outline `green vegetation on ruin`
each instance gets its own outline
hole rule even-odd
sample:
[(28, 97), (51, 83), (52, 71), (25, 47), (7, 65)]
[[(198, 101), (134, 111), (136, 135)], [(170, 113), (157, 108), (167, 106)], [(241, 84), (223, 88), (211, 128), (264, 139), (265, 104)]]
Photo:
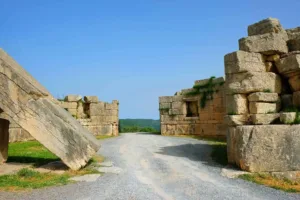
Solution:
[(160, 120), (146, 119), (120, 119), (119, 122), (119, 131), (120, 133), (133, 132), (160, 132)]
[(213, 76), (204, 84), (197, 84), (193, 86), (193, 91), (187, 93), (186, 96), (192, 96), (201, 95), (200, 104), (201, 108), (205, 108), (207, 101), (212, 100), (213, 100), (213, 94), (218, 92), (219, 90), (215, 87), (221, 86), (225, 83), (224, 81), (220, 82), (214, 82), (215, 77)]

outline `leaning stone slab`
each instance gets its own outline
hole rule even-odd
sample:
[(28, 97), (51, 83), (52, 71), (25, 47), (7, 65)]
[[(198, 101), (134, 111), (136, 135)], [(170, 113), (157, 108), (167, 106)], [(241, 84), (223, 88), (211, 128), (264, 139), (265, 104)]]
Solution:
[(278, 33), (283, 32), (285, 31), (280, 23), (278, 19), (272, 18), (269, 18), (265, 19), (249, 26), (248, 27), (248, 34), (249, 36), (265, 34), (266, 33)]
[(246, 73), (241, 73), (228, 76), (227, 77), (226, 81), (227, 87), (226, 93), (229, 94), (245, 94), (257, 92), (262, 92), (267, 90), (271, 92), (272, 93), (281, 93), (282, 85), (280, 76), (274, 73), (270, 72), (248, 72)]
[(278, 104), (277, 103), (273, 103), (257, 102), (250, 102), (249, 107), (250, 113), (253, 114), (268, 114), (277, 113), (279, 110), (280, 109)]
[(279, 73), (286, 77), (292, 77), (296, 75), (300, 74), (300, 54), (293, 54), (281, 59), (280, 61), (276, 62), (276, 65)]
[(60, 158), (67, 165), (73, 170), (77, 170), (86, 165), (90, 158), (98, 151), (100, 147), (99, 143), (93, 135), (85, 129), (65, 110), (61, 107), (56, 99), (42, 86), (19, 65), (0, 48), (0, 108), (22, 128), (28, 132), (48, 149)]
[(280, 121), (285, 124), (290, 124), (294, 122), (296, 118), (296, 112), (281, 112), (280, 115)]
[(275, 113), (273, 114), (252, 114), (251, 117), (252, 123), (256, 125), (264, 125), (271, 124), (275, 122), (279, 119), (280, 115), (279, 113)]
[(232, 114), (236, 115), (245, 114), (249, 113), (248, 107), (248, 103), (247, 96), (244, 94), (236, 94), (234, 95), (227, 95), (226, 98), (226, 108), (227, 114)]
[(228, 161), (233, 164), (237, 164), (242, 169), (251, 172), (273, 172), (296, 171), (300, 171), (300, 125), (261, 125), (259, 126), (238, 126), (229, 128), (227, 140)]
[(266, 67), (264, 63), (264, 60), (262, 55), (258, 53), (251, 53), (243, 51), (238, 51), (225, 55), (224, 59), (225, 65), (225, 73), (228, 74), (238, 73), (245, 72), (264, 72), (266, 71)]
[(257, 93), (253, 93), (248, 96), (248, 100), (251, 102), (277, 102), (279, 99), (279, 97), (277, 93), (271, 93), (259, 92), (255, 92)]
[(64, 100), (64, 101), (71, 102), (77, 102), (81, 100), (82, 100), (82, 96), (78, 95), (67, 95)]
[(87, 103), (97, 103), (99, 101), (97, 96), (84, 96), (84, 101)]
[(279, 33), (268, 33), (261, 35), (250, 36), (239, 40), (239, 50), (250, 52), (262, 53), (262, 54), (266, 55), (279, 54), (283, 54), (288, 52), (287, 42), (288, 38), (286, 32), (283, 32)]

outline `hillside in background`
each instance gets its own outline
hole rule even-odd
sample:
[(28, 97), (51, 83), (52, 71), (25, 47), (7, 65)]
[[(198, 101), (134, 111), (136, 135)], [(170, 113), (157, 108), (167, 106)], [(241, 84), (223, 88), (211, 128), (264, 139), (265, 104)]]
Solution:
[[(119, 122), (119, 126), (120, 132), (140, 132), (138, 131), (145, 132), (150, 132), (154, 131), (156, 132), (160, 132), (160, 120), (146, 119), (120, 119)], [(150, 131), (145, 131), (148, 129)]]

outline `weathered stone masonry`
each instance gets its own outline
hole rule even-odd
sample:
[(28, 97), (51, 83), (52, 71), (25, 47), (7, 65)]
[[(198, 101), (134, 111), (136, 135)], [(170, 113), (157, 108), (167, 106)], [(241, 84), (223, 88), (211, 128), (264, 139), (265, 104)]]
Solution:
[[(175, 96), (165, 96), (159, 98), (159, 103), (161, 126), (161, 131), (162, 135), (200, 135), (206, 137), (225, 137), (226, 133), (226, 126), (223, 122), (224, 117), (225, 113), (225, 101), (224, 97), (223, 88), (224, 79), (223, 77), (215, 79), (208, 79), (195, 81), (193, 88), (189, 89), (184, 89), (179, 92), (177, 92)], [(212, 89), (215, 91), (212, 96), (207, 98), (206, 102), (201, 101), (203, 95), (195, 93), (196, 94), (190, 95), (199, 87), (205, 87), (211, 80), (213, 85), (217, 85)], [(207, 90), (209, 88), (204, 88), (200, 90)], [(205, 103), (205, 106), (201, 106), (202, 103)]]
[(300, 125), (289, 125), (291, 124), (300, 124), (300, 115), (294, 111), (300, 108), (300, 28), (284, 30), (277, 19), (269, 18), (252, 25), (248, 27), (248, 37), (239, 40), (239, 51), (231, 53), (225, 56), (226, 88), (226, 103), (227, 115), (224, 119), (229, 126), (227, 138), (229, 163), (235, 164), (244, 170), (254, 172), (275, 172), (300, 171)]

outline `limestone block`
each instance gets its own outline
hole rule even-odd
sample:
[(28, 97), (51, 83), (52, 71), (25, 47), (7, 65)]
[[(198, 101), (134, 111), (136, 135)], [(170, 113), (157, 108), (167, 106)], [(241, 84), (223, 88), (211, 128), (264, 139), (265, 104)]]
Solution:
[(266, 57), (266, 61), (272, 62), (276, 62), (280, 60), (280, 55), (276, 54), (272, 55)]
[(171, 96), (161, 96), (163, 97), (159, 97), (159, 102), (162, 103), (168, 103), (172, 102), (173, 97)]
[(186, 114), (186, 111), (182, 109), (170, 109), (169, 111), (169, 115), (182, 115)]
[(59, 106), (58, 101), (42, 86), (18, 64), (2, 50), (0, 48), (0, 108), (22, 128), (28, 132), (37, 140), (58, 157), (73, 170), (77, 170), (86, 165), (89, 160), (100, 148), (100, 144), (92, 134), (81, 126), (69, 113)]
[(249, 115), (226, 115), (224, 118), (224, 123), (228, 125), (228, 126), (232, 126), (243, 125), (249, 124)]
[(90, 106), (90, 111), (89, 115), (92, 116), (103, 115), (103, 114), (105, 110), (105, 103), (103, 102), (99, 102), (97, 103), (91, 103)]
[(185, 103), (183, 102), (173, 102), (172, 105), (172, 109), (184, 109)]
[(300, 107), (300, 91), (298, 92), (294, 92), (293, 95), (293, 105), (297, 107)]
[(239, 40), (239, 49), (243, 51), (261, 53), (266, 55), (279, 54), (287, 53), (288, 51), (287, 43), (288, 37), (285, 31), (280, 33), (268, 33), (261, 35), (250, 36)]
[(228, 74), (238, 73), (245, 72), (265, 72), (266, 70), (263, 57), (261, 54), (257, 53), (251, 53), (243, 51), (238, 51), (225, 55), (224, 59), (225, 65), (225, 73)]
[(246, 94), (256, 92), (262, 92), (267, 90), (273, 93), (281, 93), (282, 85), (280, 76), (274, 73), (270, 72), (248, 72), (246, 73), (242, 73), (236, 74), (229, 76), (227, 76), (226, 83), (227, 88), (226, 93), (229, 94)]
[(293, 39), (297, 38), (300, 34), (300, 27), (296, 27), (298, 28), (287, 29), (286, 31), (288, 35), (289, 39)]
[(281, 98), (282, 109), (284, 110), (285, 109), (293, 106), (293, 95), (289, 94), (284, 94), (286, 95), (282, 95)]
[(172, 102), (179, 102), (183, 101), (184, 96), (173, 96), (172, 98)]
[(104, 123), (118, 123), (119, 119), (118, 120), (118, 116), (91, 116), (91, 124), (94, 125), (100, 125)]
[(278, 33), (283, 32), (285, 31), (280, 23), (278, 19), (272, 18), (267, 18), (249, 26), (248, 27), (248, 34), (249, 36), (265, 34), (266, 33)]
[(295, 171), (300, 171), (300, 125), (261, 125), (259, 126), (242, 126), (232, 127), (228, 129), (227, 141), (228, 161), (231, 163), (236, 164), (243, 170), (251, 172), (272, 172)]
[(300, 51), (300, 36), (299, 34), (298, 38), (289, 40), (287, 43), (288, 47), (290, 52), (295, 51)]
[(252, 114), (251, 117), (252, 123), (256, 125), (262, 125), (271, 124), (275, 122), (280, 118), (280, 114), (278, 113), (274, 113), (272, 114)]
[(290, 78), (289, 79), (288, 81), (291, 88), (294, 92), (296, 91), (300, 91), (300, 74), (295, 76), (294, 76)]
[(105, 109), (112, 110), (118, 110), (118, 104), (115, 104), (111, 103), (113, 104), (107, 103), (105, 103)]
[(296, 112), (281, 112), (280, 115), (280, 121), (285, 124), (290, 124), (294, 122), (296, 118)]
[(105, 110), (104, 115), (111, 116), (118, 116), (118, 110)]
[(61, 108), (62, 107), (66, 109), (77, 109), (77, 102), (61, 102), (60, 106), (61, 104)]
[(279, 97), (277, 93), (269, 93), (259, 92), (255, 92), (257, 93), (253, 93), (248, 96), (248, 100), (251, 102), (277, 102), (279, 99)]
[(97, 103), (99, 101), (97, 96), (84, 96), (84, 101), (87, 103)]
[(281, 108), (277, 105), (279, 104), (273, 103), (257, 102), (250, 102), (249, 107), (250, 113), (253, 114), (266, 114), (277, 113), (280, 109)]
[(166, 109), (166, 110), (171, 108), (171, 103), (160, 103), (159, 105), (159, 109), (162, 110)]
[(82, 96), (78, 95), (67, 95), (64, 100), (64, 101), (69, 102), (77, 102), (81, 100), (82, 100)]
[(97, 136), (98, 135), (109, 135), (109, 136), (113, 135), (113, 125), (111, 124), (106, 124), (104, 125), (100, 125), (88, 126), (84, 127), (86, 128), (95, 135)]
[(276, 65), (279, 73), (286, 77), (292, 77), (296, 75), (300, 74), (300, 54), (293, 54), (281, 59), (279, 60), (281, 61), (276, 62)]
[(249, 112), (248, 109), (248, 104), (247, 95), (243, 94), (236, 94), (234, 95), (227, 95), (226, 98), (226, 104), (227, 114), (233, 114), (235, 115), (246, 114)]

